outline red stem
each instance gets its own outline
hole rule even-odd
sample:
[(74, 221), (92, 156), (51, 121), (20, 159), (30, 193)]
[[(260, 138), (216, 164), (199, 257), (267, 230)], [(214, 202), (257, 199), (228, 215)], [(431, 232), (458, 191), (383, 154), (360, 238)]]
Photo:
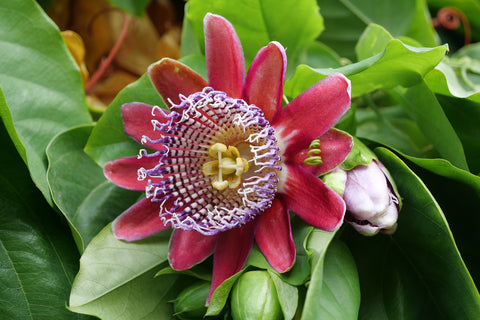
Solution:
[(86, 86), (85, 91), (88, 94), (96, 83), (98, 82), (114, 59), (126, 36), (128, 29), (130, 18), (126, 13), (123, 12), (124, 20), (121, 32), (116, 42), (109, 53), (107, 57), (100, 65), (100, 66), (94, 73)]

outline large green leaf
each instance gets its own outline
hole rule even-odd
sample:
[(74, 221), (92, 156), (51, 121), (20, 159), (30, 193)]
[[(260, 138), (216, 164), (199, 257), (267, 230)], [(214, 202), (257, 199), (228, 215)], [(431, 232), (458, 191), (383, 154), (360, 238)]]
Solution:
[(321, 268), (317, 267), (313, 268), (312, 273), (312, 280), (309, 285), (302, 316), (302, 319), (358, 319), (358, 312), (360, 304), (360, 290), (358, 276), (355, 262), (347, 246), (342, 242), (334, 239), (329, 246), (323, 258)]
[(82, 252), (91, 239), (124, 210), (137, 200), (140, 194), (117, 187), (106, 180), (101, 169), (83, 150), (87, 140), (92, 130), (92, 126), (81, 126), (66, 131), (55, 137), (46, 150), (49, 161), (49, 168), (47, 174), (49, 185), (51, 189), (54, 202), (66, 217), (73, 231), (80, 252)]
[(34, 182), (42, 192), (47, 200), (51, 203), (51, 197), (46, 178), (47, 159), (45, 153), (45, 149), (50, 140), (58, 133), (70, 127), (92, 122), (86, 107), (81, 78), (78, 68), (66, 47), (58, 29), (34, 0), (19, 0), (17, 1), (0, 1), (0, 52), (0, 86), (4, 92), (7, 104), (0, 104), (0, 114), (13, 141), (23, 160), (27, 165)]
[(480, 241), (480, 235), (477, 231), (477, 227), (480, 223), (480, 216), (476, 208), (480, 208), (480, 177), (455, 167), (448, 162), (442, 159), (422, 159), (405, 156), (411, 163), (412, 169), (419, 175), (436, 198), (445, 214), (458, 246), (468, 268), (478, 287), (480, 284), (480, 252), (477, 245)]
[(210, 1), (196, 0), (189, 0), (187, 16), (196, 35), (200, 46), (204, 49), (203, 22), (204, 16), (209, 12), (221, 15), (232, 23), (242, 43), (247, 65), (251, 63), (258, 50), (274, 40), (279, 42), (287, 49), (286, 54), (293, 68), (299, 56), (320, 33), (323, 29), (323, 21), (318, 12), (318, 7), (315, 0), (294, 1), (284, 0), (248, 0), (237, 2), (233, 6), (230, 0), (214, 0)]
[(422, 81), (421, 83), (414, 86), (405, 91), (401, 89), (396, 89), (389, 92), (396, 97), (396, 98), (408, 113), (415, 121), (425, 136), (433, 145), (443, 158), (449, 161), (456, 166), (462, 169), (468, 170), (468, 166), (465, 155), (462, 143), (438, 101), (426, 84)]
[(437, 99), (462, 143), (468, 165), (470, 171), (476, 174), (480, 174), (480, 127), (477, 122), (480, 120), (480, 102), (475, 102), (468, 99), (463, 99), (440, 95), (436, 95)]
[(0, 121), (0, 146), (2, 153), (0, 164), (0, 304), (0, 313), (2, 318), (11, 320), (38, 319), (86, 319), (81, 316), (73, 314), (65, 308), (69, 290), (78, 267), (78, 260), (79, 256), (68, 228), (57, 213), (52, 210), (31, 180), (27, 170), (5, 130), (4, 124)]
[(358, 278), (356, 274), (355, 264), (347, 249), (343, 244), (332, 242), (333, 237), (335, 233), (315, 229), (309, 236), (306, 241), (306, 249), (311, 255), (311, 278), (309, 283), (302, 313), (302, 319), (321, 319), (325, 318), (340, 319), (356, 319), (358, 312), (360, 294), (358, 283)]
[(369, 238), (358, 235), (354, 232), (348, 232), (345, 238), (355, 258), (359, 271), (362, 300), (360, 311), (360, 319), (389, 319), (394, 318), (417, 319), (423, 318), (476, 319), (480, 311), (480, 301), (478, 292), (465, 265), (462, 260), (442, 211), (431, 194), (422, 182), (401, 160), (386, 149), (379, 148), (375, 150), (381, 160), (389, 170), (396, 183), (403, 202), (403, 206), (399, 216), (397, 232), (392, 236), (379, 235)]
[(377, 107), (372, 100), (369, 109), (363, 108), (357, 110), (356, 115), (358, 123), (355, 135), (360, 138), (367, 139), (390, 147), (405, 154), (417, 157), (439, 157), (438, 152), (432, 148), (431, 142), (427, 140), (417, 125), (406, 113), (401, 106)]
[(441, 46), (433, 48), (417, 48), (409, 46), (396, 39), (392, 39), (388, 43), (385, 49), (381, 52), (369, 58), (363, 60), (359, 62), (335, 69), (313, 69), (305, 65), (300, 65), (297, 69), (292, 79), (286, 82), (284, 93), (289, 97), (295, 97), (317, 82), (329, 75), (335, 72), (340, 72), (347, 76), (352, 82), (352, 96), (354, 97), (379, 89), (392, 88), (398, 85), (406, 87), (412, 86), (420, 82), (427, 72), (433, 69), (442, 59), (447, 49), (445, 46)]
[(320, 37), (319, 40), (336, 50), (339, 54), (352, 60), (352, 62), (355, 58), (354, 48), (361, 34), (368, 24), (375, 23), (381, 25), (387, 29), (394, 37), (407, 36), (413, 37), (424, 46), (435, 46), (436, 44), (433, 38), (433, 28), (428, 24), (428, 20), (425, 15), (426, 9), (423, 0), (407, 0), (403, 1), (389, 0), (380, 1), (370, 0), (318, 0), (321, 12), (325, 22), (325, 30)]
[(117, 239), (113, 236), (110, 224), (90, 242), (80, 261), (80, 270), (74, 282), (71, 293), (69, 307), (72, 311), (99, 316), (103, 319), (127, 320), (144, 319), (172, 319), (173, 307), (169, 302), (172, 298), (172, 290), (176, 291), (175, 282), (177, 275), (167, 275), (156, 277), (154, 276), (167, 259), (170, 231), (166, 230), (146, 239), (132, 243), (128, 243)]

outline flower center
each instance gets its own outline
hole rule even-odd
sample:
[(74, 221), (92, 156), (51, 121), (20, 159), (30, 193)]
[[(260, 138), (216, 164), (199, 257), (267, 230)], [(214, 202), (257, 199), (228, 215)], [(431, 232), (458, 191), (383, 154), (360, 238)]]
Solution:
[(209, 155), (218, 159), (210, 161), (204, 163), (202, 167), (202, 171), (204, 175), (218, 175), (211, 183), (214, 189), (220, 190), (225, 190), (227, 187), (233, 189), (238, 187), (241, 182), (241, 175), (247, 172), (249, 168), (248, 161), (240, 156), (239, 150), (233, 146), (227, 146), (221, 143), (216, 143), (209, 147)]
[(161, 207), (160, 215), (165, 224), (169, 223), (172, 227), (187, 230), (195, 230), (207, 235), (242, 226), (270, 207), (275, 196), (278, 182), (277, 173), (281, 168), (279, 164), (280, 158), (274, 131), (260, 109), (240, 99), (233, 99), (223, 92), (206, 87), (202, 92), (198, 92), (187, 97), (181, 96), (180, 104), (172, 106), (169, 115), (162, 111), (162, 120), (152, 120), (154, 130), (161, 131), (161, 139), (155, 140), (145, 137), (148, 142), (159, 144), (156, 155), (161, 157), (158, 165), (150, 169), (141, 168), (138, 176), (155, 178), (155, 182), (150, 181), (145, 192), (152, 201), (159, 202)]

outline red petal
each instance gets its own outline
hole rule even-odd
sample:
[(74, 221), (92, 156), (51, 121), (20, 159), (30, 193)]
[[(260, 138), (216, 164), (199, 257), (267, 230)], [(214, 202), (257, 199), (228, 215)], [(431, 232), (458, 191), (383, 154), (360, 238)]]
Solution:
[(187, 96), (196, 92), (202, 91), (202, 89), (208, 85), (207, 81), (204, 79), (197, 73), (185, 65), (175, 60), (165, 58), (150, 66), (148, 70), (148, 74), (153, 84), (162, 97), (168, 107), (170, 104), (169, 99), (176, 104), (180, 103), (179, 94)]
[(144, 198), (125, 211), (120, 216), (116, 218), (112, 224), (113, 233), (116, 238), (127, 241), (133, 241), (140, 240), (168, 228), (163, 223), (159, 216), (160, 210), (160, 204), (157, 202), (151, 202), (149, 198)]
[(272, 42), (267, 46), (262, 48), (257, 54), (251, 65), (247, 74), (244, 90), (244, 95), (245, 99), (248, 103), (253, 104), (262, 109), (267, 120), (271, 121), (274, 115), (281, 107), (283, 91), (283, 85), (287, 61), (284, 48), (277, 42)]
[(273, 202), (271, 207), (260, 215), (258, 218), (258, 226), (255, 235), (255, 239), (261, 251), (274, 269), (281, 273), (288, 271), (293, 265), (295, 261), (296, 253), (295, 246), (293, 241), (289, 215), (287, 210), (277, 197)]
[(173, 234), (170, 241), (169, 260), (171, 267), (176, 270), (185, 270), (190, 268), (194, 265), (201, 262), (213, 253), (217, 236), (207, 236), (195, 231), (187, 231), (180, 229), (176, 229)]
[(328, 187), (318, 178), (301, 167), (295, 164), (287, 163), (283, 168), (282, 176), (286, 177), (286, 180), (279, 191), (282, 195), (287, 207), (306, 222), (317, 228), (329, 231), (335, 230), (342, 224), (345, 212), (345, 204), (342, 198), (338, 194)]
[(350, 105), (350, 82), (346, 77), (339, 73), (335, 73), (312, 86), (293, 100), (276, 114), (272, 122), (275, 128), (288, 155), (298, 152), (308, 146), (312, 140), (319, 137), (335, 124), (348, 109)]
[[(161, 132), (154, 129), (151, 120), (157, 120), (163, 123), (169, 121), (160, 110), (155, 110), (154, 115), (152, 115), (152, 106), (150, 105), (138, 102), (131, 102), (123, 105), (121, 109), (125, 132), (131, 137), (141, 143), (144, 136), (148, 136), (150, 139), (155, 140), (161, 138)], [(163, 145), (147, 142), (149, 141), (143, 141), (145, 146), (156, 150), (164, 150)]]
[[(147, 184), (147, 179), (143, 180), (138, 180), (138, 170), (142, 167), (146, 169), (151, 169), (157, 165), (161, 156), (150, 156), (152, 157), (144, 156), (139, 159), (136, 157), (120, 158), (106, 163), (103, 169), (104, 174), (110, 181), (119, 186), (126, 189), (141, 191), (144, 191)], [(160, 182), (153, 178), (148, 178), (154, 182)]]
[(320, 146), (322, 163), (319, 165), (307, 165), (304, 161), (308, 156), (309, 147), (295, 154), (289, 161), (297, 163), (310, 172), (315, 175), (318, 176), (327, 172), (333, 169), (343, 162), (350, 152), (353, 146), (353, 140), (351, 136), (341, 131), (332, 128), (320, 137)]
[(245, 69), (245, 65), (242, 47), (239, 39), (232, 25), (224, 18), (218, 15), (208, 13), (204, 19), (205, 49), (205, 54), (209, 84), (216, 90), (220, 90), (226, 92), (231, 98), (242, 98), (242, 92)]
[(235, 228), (218, 234), (218, 239), (216, 243), (213, 266), (212, 282), (207, 300), (207, 306), (211, 297), (211, 296), (215, 290), (222, 282), (241, 270), (243, 267), (253, 245), (254, 234), (256, 225), (256, 221), (254, 220), (239, 228)]

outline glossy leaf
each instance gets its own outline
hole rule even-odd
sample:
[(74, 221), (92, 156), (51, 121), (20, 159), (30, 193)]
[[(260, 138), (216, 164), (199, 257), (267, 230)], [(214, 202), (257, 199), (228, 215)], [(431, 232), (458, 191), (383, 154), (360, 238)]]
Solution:
[(355, 97), (379, 89), (392, 88), (396, 86), (401, 86), (408, 87), (416, 84), (420, 82), (427, 72), (433, 69), (442, 59), (447, 49), (445, 46), (441, 46), (433, 48), (418, 48), (407, 46), (399, 40), (394, 39), (389, 41), (386, 47), (382, 52), (362, 61), (342, 67), (334, 69), (313, 69), (304, 65), (300, 65), (297, 69), (293, 77), (286, 83), (284, 93), (289, 97), (295, 97), (304, 91), (309, 87), (327, 76), (335, 72), (341, 72), (350, 79), (352, 83), (352, 96)]
[(137, 200), (139, 193), (128, 191), (115, 186), (105, 179), (102, 170), (83, 150), (87, 140), (92, 130), (92, 126), (81, 126), (64, 132), (57, 136), (49, 145), (47, 149), (47, 154), (49, 161), (49, 167), (47, 175), (49, 185), (52, 191), (53, 200), (65, 216), (70, 225), (81, 253), (93, 237), (115, 218)]
[(293, 319), (297, 309), (299, 296), (298, 295), (298, 291), (297, 287), (291, 285), (282, 280), (280, 277), (273, 272), (270, 271), (269, 274), (275, 286), (277, 295), (284, 317), (284, 319), (288, 320)]
[(318, 12), (318, 6), (314, 0), (295, 2), (284, 0), (268, 0), (264, 1), (250, 0), (238, 2), (234, 5), (228, 0), (216, 0), (210, 1), (194, 0), (188, 2), (187, 17), (197, 37), (199, 45), (204, 49), (203, 24), (203, 17), (209, 12), (221, 15), (232, 23), (241, 41), (245, 56), (246, 66), (250, 65), (258, 50), (274, 40), (278, 41), (286, 48), (290, 48), (286, 51), (289, 62), (293, 64), (302, 52), (320, 33), (323, 29), (323, 21)]
[(392, 237), (380, 235), (370, 238), (358, 235), (353, 231), (345, 237), (358, 266), (362, 296), (362, 301), (359, 319), (385, 319), (396, 317), (400, 314), (405, 318), (440, 317), (456, 319), (475, 319), (480, 311), (479, 295), (458, 251), (442, 211), (435, 200), (422, 182), (401, 160), (386, 149), (375, 149), (381, 161), (389, 170), (397, 186), (403, 201), (403, 205), (398, 222), (399, 227)]
[(480, 235), (477, 231), (476, 227), (480, 224), (480, 216), (477, 211), (471, 209), (480, 207), (480, 177), (455, 167), (448, 162), (442, 159), (423, 159), (405, 156), (403, 156), (411, 162), (409, 165), (422, 179), (439, 203), (448, 221), (456, 242), (468, 268), (478, 287), (480, 284), (480, 274), (474, 270), (480, 270), (480, 253), (476, 245), (480, 240)]
[(415, 121), (425, 136), (433, 145), (443, 158), (449, 161), (456, 166), (462, 169), (468, 170), (468, 168), (462, 143), (435, 96), (423, 81), (420, 84), (413, 86), (404, 92), (400, 89), (391, 92), (407, 112)]
[(157, 319), (162, 317), (169, 318), (172, 313), (172, 306), (169, 302), (172, 298), (169, 292), (175, 288), (176, 275), (167, 275), (155, 278), (155, 274), (167, 260), (170, 231), (168, 230), (143, 240), (131, 243), (127, 243), (116, 239), (111, 232), (111, 226), (108, 225), (92, 240), (82, 256), (80, 263), (80, 270), (73, 284), (69, 306), (70, 310), (80, 313), (96, 315), (104, 319)]
[[(340, 1), (334, 0), (318, 0), (322, 15), (325, 21), (325, 30), (320, 37), (319, 40), (336, 50), (339, 54), (352, 60), (355, 59), (354, 48), (360, 35), (368, 24), (374, 23), (384, 26), (394, 37), (405, 36), (409, 36), (413, 37), (419, 41), (425, 46), (434, 46), (436, 42), (432, 39), (433, 33), (433, 28), (428, 25), (428, 21), (425, 17), (426, 8), (424, 7), (423, 0), (410, 0), (404, 1), (388, 0), (380, 2), (372, 0), (344, 0)], [(417, 29), (422, 27), (425, 29), (421, 31)]]
[[(308, 288), (306, 302), (303, 310), (302, 319), (358, 319), (358, 312), (360, 304), (360, 290), (358, 276), (355, 262), (347, 246), (340, 241), (335, 240), (329, 245), (323, 260), (323, 269), (317, 268), (311, 272), (321, 273), (321, 282), (312, 282)], [(312, 279), (317, 279), (318, 274), (312, 273)]]
[(27, 165), (33, 180), (51, 205), (52, 201), (46, 178), (47, 161), (45, 149), (50, 140), (58, 133), (73, 126), (91, 123), (91, 118), (87, 110), (80, 73), (73, 59), (67, 49), (58, 29), (34, 0), (20, 0), (18, 1), (2, 1), (0, 5), (0, 50), (2, 54), (0, 58), (0, 86), (4, 93), (7, 104), (0, 104), (0, 113), (8, 132), (23, 160)]
[(0, 313), (2, 318), (11, 320), (36, 319), (87, 319), (87, 317), (73, 314), (64, 307), (68, 298), (69, 290), (78, 267), (78, 261), (79, 255), (67, 226), (60, 218), (57, 212), (51, 209), (40, 192), (32, 182), (27, 169), (6, 132), (4, 125), (0, 121), (0, 147), (2, 151), (0, 170), (0, 275)]

